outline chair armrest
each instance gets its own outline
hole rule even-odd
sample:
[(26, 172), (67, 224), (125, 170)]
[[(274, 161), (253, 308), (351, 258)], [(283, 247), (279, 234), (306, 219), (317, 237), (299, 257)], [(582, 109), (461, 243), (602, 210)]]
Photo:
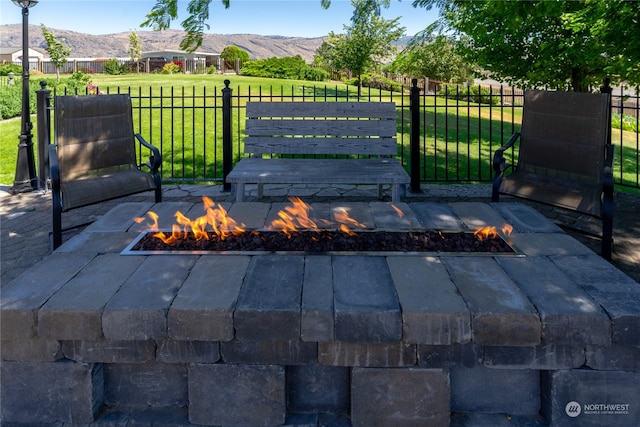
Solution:
[(149, 149), (151, 152), (150, 158), (148, 163), (143, 164), (150, 168), (150, 172), (153, 177), (155, 185), (155, 197), (156, 203), (162, 202), (162, 188), (161, 190), (162, 182), (161, 175), (159, 170), (161, 166), (162, 162), (162, 158), (159, 149), (146, 141), (140, 134), (135, 134), (135, 137), (141, 145)]
[(500, 174), (510, 167), (511, 165), (507, 164), (504, 156), (504, 152), (508, 149), (515, 145), (516, 142), (520, 136), (520, 132), (515, 132), (511, 137), (506, 144), (502, 145), (499, 149), (495, 151), (493, 161), (493, 168), (496, 174)]
[(515, 144), (520, 136), (520, 132), (516, 132), (511, 137), (506, 144), (502, 145), (494, 154), (493, 163), (493, 167), (495, 174), (493, 179), (492, 192), (492, 202), (498, 202), (499, 200), (500, 188), (504, 171), (511, 167), (511, 164), (507, 164), (504, 156), (504, 152)]
[(154, 175), (159, 169), (161, 165), (162, 160), (161, 155), (158, 148), (149, 143), (143, 138), (141, 134), (135, 134), (135, 137), (141, 145), (151, 150), (150, 160), (146, 164), (151, 170)]

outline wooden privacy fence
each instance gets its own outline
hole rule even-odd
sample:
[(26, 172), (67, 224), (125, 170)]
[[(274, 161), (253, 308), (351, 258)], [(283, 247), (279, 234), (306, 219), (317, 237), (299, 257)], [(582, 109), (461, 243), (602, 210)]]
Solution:
[[(493, 177), (492, 164), (493, 153), (520, 127), (523, 99), (523, 90), (496, 86), (441, 86), (438, 91), (420, 89), (425, 83), (414, 79), (412, 87), (408, 87), (401, 93), (370, 89), (358, 100), (356, 87), (341, 85), (318, 85), (285, 87), (281, 86), (235, 87), (226, 79), (226, 87), (173, 87), (156, 89), (138, 87), (120, 88), (106, 92), (128, 93), (132, 100), (135, 131), (147, 136), (149, 141), (161, 150), (163, 161), (161, 169), (163, 181), (179, 183), (220, 182), (232, 167), (245, 155), (243, 149), (246, 103), (250, 101), (272, 102), (319, 101), (326, 102), (341, 101), (392, 102), (396, 103), (398, 158), (412, 178), (412, 188), (424, 182), (452, 183), (471, 182), (491, 182)], [(612, 129), (612, 142), (616, 147), (614, 178), (617, 185), (640, 189), (640, 135), (636, 130), (624, 131)], [(640, 103), (638, 94), (615, 89), (612, 95), (612, 113), (624, 113), (624, 118), (638, 129)], [(39, 112), (45, 111), (51, 92), (44, 87), (38, 93)], [(41, 166), (40, 178), (44, 178), (46, 167)]]

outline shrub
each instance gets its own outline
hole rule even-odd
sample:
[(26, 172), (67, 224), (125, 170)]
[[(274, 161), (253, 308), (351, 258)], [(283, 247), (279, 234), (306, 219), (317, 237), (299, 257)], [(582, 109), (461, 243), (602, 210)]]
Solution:
[(19, 65), (12, 63), (2, 63), (4, 64), (0, 64), (0, 76), (6, 76), (11, 72), (12, 72), (17, 76), (21, 75), (22, 71), (22, 67)]
[(91, 77), (88, 75), (80, 71), (75, 71), (67, 80), (72, 83), (77, 85), (79, 87), (83, 87), (91, 83)]
[(624, 114), (620, 115), (619, 113), (613, 113), (611, 117), (612, 127), (615, 128), (627, 131), (636, 132), (640, 132), (638, 125), (638, 121), (635, 116)]
[(328, 74), (323, 70), (310, 67), (299, 55), (294, 57), (272, 58), (261, 60), (255, 60), (246, 62), (242, 64), (241, 74), (247, 76), (271, 78), (322, 81), (328, 79)]
[(182, 63), (178, 62), (172, 62), (164, 65), (161, 72), (163, 74), (174, 74), (181, 73), (183, 72)]
[[(8, 84), (0, 86), (0, 118), (5, 119), (20, 116), (22, 112), (22, 79), (16, 78), (14, 85), (8, 85)], [(41, 88), (38, 82), (30, 80), (30, 90), (31, 94), (30, 99), (30, 113), (35, 113), (36, 109), (36, 100), (35, 91)]]
[[(63, 78), (58, 81), (55, 77), (45, 79), (47, 85), (47, 89), (58, 95), (71, 94), (85, 94), (89, 92), (89, 87), (91, 80), (90, 76), (79, 71), (77, 71), (67, 78)], [(0, 86), (0, 117), (4, 119), (20, 116), (22, 111), (22, 82), (21, 78), (16, 78), (14, 85), (4, 85)], [(36, 113), (36, 91), (40, 90), (40, 82), (43, 79), (30, 79), (30, 111), (32, 114)]]
[[(363, 86), (377, 89), (395, 92), (402, 92), (403, 88), (401, 84), (393, 81), (381, 75), (375, 74), (366, 74), (362, 76), (362, 80)], [(349, 85), (358, 85), (358, 79), (357, 78), (347, 79), (346, 78), (345, 83)]]
[(324, 81), (329, 80), (329, 72), (321, 68), (307, 67), (304, 71), (304, 76), (303, 80), (312, 81)]
[(500, 105), (500, 96), (496, 95), (492, 95), (489, 89), (476, 86), (463, 86), (451, 84), (442, 84), (442, 85), (437, 93), (437, 95), (468, 102), (481, 104)]
[(121, 75), (126, 73), (128, 67), (124, 64), (120, 64), (117, 59), (113, 58), (106, 61), (104, 65), (104, 73), (111, 75)]
[(67, 78), (64, 78), (59, 81), (55, 79), (47, 79), (47, 88), (58, 95), (70, 94), (68, 95), (77, 94), (85, 94), (89, 92), (88, 87), (92, 81), (90, 76), (79, 71), (77, 71)]
[(22, 88), (20, 84), (15, 84), (11, 85), (4, 85), (0, 86), (0, 115), (2, 119), (14, 117), (21, 114), (21, 90)]

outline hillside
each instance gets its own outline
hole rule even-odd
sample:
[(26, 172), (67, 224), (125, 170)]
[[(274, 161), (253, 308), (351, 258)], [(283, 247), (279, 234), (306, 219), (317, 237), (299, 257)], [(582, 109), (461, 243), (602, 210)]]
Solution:
[[(312, 61), (316, 49), (321, 45), (323, 38), (310, 38), (254, 35), (250, 34), (205, 34), (203, 45), (197, 50), (212, 53), (220, 53), (226, 46), (235, 45), (248, 52), (252, 59), (259, 59), (300, 55), (307, 62)], [(49, 31), (53, 33), (56, 38), (65, 39), (71, 47), (71, 57), (80, 58), (99, 58), (128, 57), (129, 39), (129, 32), (104, 35), (92, 35), (47, 27)], [(177, 50), (184, 35), (184, 31), (174, 30), (160, 31), (135, 31), (141, 41), (143, 52), (166, 49)], [(0, 47), (22, 47), (22, 30), (20, 24), (0, 25)], [(30, 47), (44, 52), (46, 44), (40, 27), (36, 25), (29, 25)]]

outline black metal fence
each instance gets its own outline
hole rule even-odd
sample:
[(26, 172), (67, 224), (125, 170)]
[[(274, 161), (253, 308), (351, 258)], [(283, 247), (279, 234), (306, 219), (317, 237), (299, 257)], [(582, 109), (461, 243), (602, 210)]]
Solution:
[[(520, 126), (524, 91), (500, 86), (448, 86), (432, 87), (428, 81), (417, 81), (402, 93), (368, 89), (364, 98), (357, 98), (357, 88), (342, 85), (275, 87), (235, 87), (227, 80), (227, 87), (196, 88), (174, 87), (157, 90), (141, 88), (118, 88), (117, 93), (129, 93), (133, 102), (135, 130), (159, 148), (163, 154), (162, 176), (167, 182), (211, 182), (224, 180), (226, 159), (227, 169), (244, 156), (242, 142), (244, 138), (245, 106), (248, 101), (394, 101), (397, 107), (398, 157), (412, 176), (412, 186), (425, 182), (489, 182), (492, 178), (492, 155)], [(614, 89), (612, 96), (612, 111), (629, 130), (612, 129), (612, 142), (616, 147), (615, 181), (618, 185), (640, 189), (640, 141), (638, 133), (640, 102), (637, 92)], [(223, 108), (223, 91), (227, 95), (228, 111)]]

